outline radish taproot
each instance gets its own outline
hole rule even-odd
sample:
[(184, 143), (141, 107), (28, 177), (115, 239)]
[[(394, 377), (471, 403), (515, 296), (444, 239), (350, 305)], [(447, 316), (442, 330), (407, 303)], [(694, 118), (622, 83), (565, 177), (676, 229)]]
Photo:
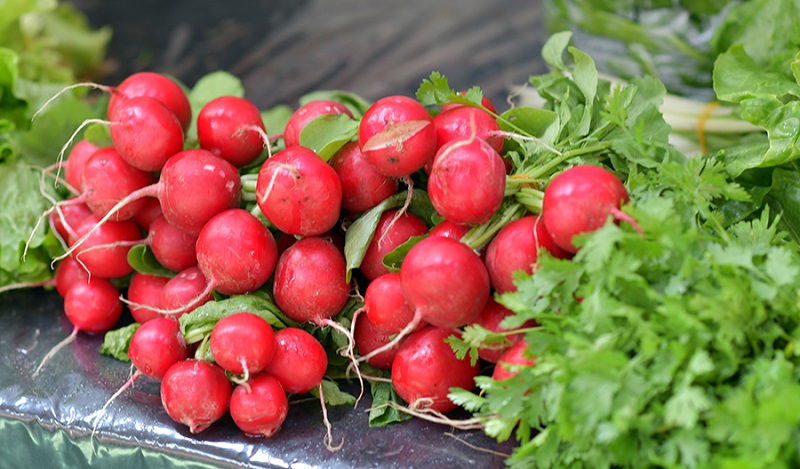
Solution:
[(366, 277), (371, 280), (390, 271), (383, 263), (384, 256), (414, 236), (421, 236), (428, 233), (428, 227), (420, 218), (406, 211), (398, 209), (390, 209), (381, 214), (374, 234), (365, 252), (359, 268)]
[(272, 359), (275, 349), (275, 340), (272, 328), (268, 322), (258, 315), (248, 312), (239, 312), (225, 316), (214, 325), (210, 335), (210, 350), (215, 362), (227, 371), (237, 375), (245, 375), (246, 380), (264, 369)]
[(230, 399), (232, 392), (232, 386), (223, 369), (217, 365), (201, 360), (190, 358), (174, 364), (168, 369), (161, 382), (160, 392), (162, 404), (170, 418), (187, 426), (193, 435), (202, 432), (228, 412)]
[(349, 109), (343, 104), (337, 101), (325, 99), (321, 99), (311, 101), (302, 105), (293, 112), (286, 124), (283, 137), (284, 139), (285, 147), (300, 145), (300, 135), (304, 127), (312, 120), (320, 116), (327, 115), (345, 114), (352, 118), (353, 116)]
[(197, 118), (197, 133), (200, 146), (223, 158), (238, 168), (251, 164), (262, 152), (265, 145), (262, 136), (267, 133), (259, 109), (251, 102), (244, 98), (233, 96), (222, 96), (209, 101), (199, 112)]
[(491, 377), (496, 381), (501, 381), (511, 378), (516, 375), (525, 367), (530, 367), (536, 365), (536, 358), (529, 355), (529, 345), (525, 339), (519, 341), (504, 353), (498, 360)]
[(428, 326), (409, 336), (401, 346), (394, 358), (391, 370), (391, 378), (397, 394), (413, 408), (424, 408), (444, 413), (456, 409), (457, 405), (447, 398), (451, 388), (460, 388), (469, 390), (474, 387), (474, 379), (479, 373), (479, 365), (470, 363), (469, 356), (459, 360), (446, 340), (453, 333), (451, 330)]
[[(82, 173), (81, 188), (82, 194), (79, 198), (83, 200), (96, 216), (102, 217), (109, 213), (119, 202), (127, 197), (133, 192), (152, 185), (156, 180), (152, 173), (131, 166), (114, 147), (104, 147), (99, 149), (86, 160)], [(131, 202), (115, 211), (110, 219), (114, 221), (126, 220), (134, 218), (135, 214), (147, 204), (147, 200), (140, 199)]]
[(245, 435), (257, 437), (270, 437), (279, 431), (288, 414), (288, 401), (286, 393), (278, 380), (269, 374), (262, 373), (253, 376), (245, 383), (236, 387), (233, 391), (230, 401), (230, 414), (235, 424)]
[(542, 204), (542, 220), (546, 229), (550, 233), (555, 244), (565, 251), (575, 253), (578, 249), (573, 243), (573, 238), (578, 235), (590, 233), (600, 228), (611, 218), (617, 221), (627, 221), (639, 232), (638, 224), (628, 215), (621, 210), (621, 206), (629, 201), (629, 195), (624, 185), (614, 173), (600, 166), (588, 165), (579, 165), (568, 168), (557, 175), (545, 188)]
[[(415, 311), (406, 301), (403, 291), (399, 272), (386, 273), (377, 277), (369, 283), (364, 294), (364, 311), (374, 328), (388, 335), (393, 335), (399, 332), (413, 320)], [(425, 323), (420, 321), (418, 328), (423, 327)]]
[(446, 143), (453, 140), (464, 140), (475, 134), (477, 138), (483, 139), (498, 153), (502, 153), (504, 146), (504, 140), (500, 132), (500, 127), (495, 118), (485, 111), (477, 107), (464, 105), (446, 109), (433, 118), (436, 134), (437, 150)]
[[(496, 301), (495, 298), (490, 296), (486, 306), (473, 323), (493, 332), (502, 333), (513, 332), (500, 326), (502, 321), (513, 314), (513, 312)], [(504, 343), (488, 345), (483, 345), (477, 349), (480, 358), (490, 363), (497, 363), (501, 356), (523, 338), (524, 334), (523, 331), (511, 334), (505, 335)], [(530, 320), (523, 324), (522, 328), (530, 328), (538, 326), (535, 321)]]
[(198, 264), (196, 248), (197, 236), (185, 232), (173, 226), (161, 215), (151, 222), (148, 234), (148, 244), (156, 260), (164, 267), (176, 273)]
[(300, 236), (314, 236), (319, 235), (333, 228), (339, 219), (342, 201), (342, 184), (335, 170), (310, 149), (299, 146), (293, 146), (280, 151), (267, 160), (262, 166), (258, 174), (256, 192), (258, 206), (268, 220), (284, 233)]
[(175, 116), (185, 133), (188, 129), (192, 118), (192, 109), (187, 95), (176, 82), (164, 75), (152, 72), (139, 72), (128, 76), (117, 87), (101, 87), (112, 93), (108, 105), (108, 115), (113, 114), (118, 106), (128, 99), (145, 96), (156, 99), (165, 105)]
[(323, 346), (314, 336), (302, 329), (293, 327), (287, 327), (275, 333), (275, 349), (272, 359), (265, 369), (266, 373), (276, 378), (281, 384), (287, 393), (304, 394), (320, 385), (327, 369), (328, 363), (327, 355)]
[(109, 112), (110, 128), (110, 137), (114, 147), (125, 161), (132, 166), (143, 171), (156, 171), (161, 170), (168, 159), (183, 149), (184, 145), (184, 134), (181, 124), (173, 113), (161, 102), (154, 98), (146, 96), (139, 96), (118, 101), (112, 112)]
[(77, 249), (74, 240), (70, 240), (70, 245), (74, 250), (73, 255), (77, 261), (83, 265), (90, 275), (108, 279), (121, 277), (131, 273), (133, 269), (128, 262), (128, 253), (133, 246), (142, 242), (142, 235), (139, 227), (133, 220), (117, 221), (109, 221), (98, 227), (99, 218), (94, 214), (82, 220), (75, 230), (77, 237), (85, 237), (87, 233), (91, 233)]
[(162, 308), (161, 296), (165, 286), (171, 278), (134, 272), (129, 283), (127, 291), (127, 303), (131, 314), (135, 322), (143, 324), (152, 319), (161, 317), (163, 316), (153, 310)]
[(436, 136), (432, 117), (426, 108), (419, 102), (412, 98), (397, 95), (380, 98), (366, 110), (359, 125), (358, 141), (365, 158), (380, 174), (392, 177), (406, 177), (421, 169), (433, 158), (436, 148)]
[(359, 214), (367, 211), (398, 191), (398, 179), (385, 176), (376, 171), (366, 160), (357, 142), (350, 142), (345, 145), (334, 155), (330, 161), (331, 166), (339, 176), (342, 187), (342, 208), (351, 212)]

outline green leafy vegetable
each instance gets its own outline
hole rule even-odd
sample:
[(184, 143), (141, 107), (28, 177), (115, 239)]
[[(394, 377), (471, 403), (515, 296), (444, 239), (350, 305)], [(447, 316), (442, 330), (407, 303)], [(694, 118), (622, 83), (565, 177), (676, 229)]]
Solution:
[(322, 115), (315, 118), (310, 121), (305, 125), (300, 133), (300, 144), (315, 151), (323, 160), (328, 161), (340, 149), (346, 144), (356, 137), (358, 133), (359, 121), (354, 120), (349, 116), (345, 114), (335, 114), (331, 115)]
[(132, 246), (128, 253), (127, 260), (130, 266), (137, 272), (143, 274), (160, 276), (165, 277), (174, 277), (176, 273), (162, 266), (155, 257), (148, 245), (144, 244)]
[(100, 353), (113, 357), (120, 361), (131, 362), (128, 352), (133, 335), (140, 326), (139, 323), (134, 322), (126, 326), (105, 333), (104, 340), (99, 349)]

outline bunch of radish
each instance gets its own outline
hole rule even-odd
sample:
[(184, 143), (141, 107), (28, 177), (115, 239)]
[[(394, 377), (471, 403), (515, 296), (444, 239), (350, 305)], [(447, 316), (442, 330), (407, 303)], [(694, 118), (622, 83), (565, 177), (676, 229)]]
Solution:
[[(601, 227), (609, 218), (626, 219), (620, 208), (628, 199), (626, 189), (613, 173), (598, 166), (576, 165), (553, 177), (544, 192), (541, 213), (517, 211), (492, 232), (490, 241), (476, 245), (464, 242), (469, 231), (495, 220), (505, 201), (512, 163), (503, 153), (506, 142), (493, 105), (450, 105), (432, 110), (410, 97), (390, 96), (375, 101), (361, 114), (334, 100), (314, 100), (296, 109), (282, 133), (270, 135), (256, 106), (243, 98), (222, 95), (194, 111), (180, 85), (161, 75), (140, 72), (111, 89), (107, 122), (111, 145), (99, 147), (83, 139), (73, 146), (64, 164), (63, 182), (75, 196), (56, 204), (50, 214), (53, 226), (67, 243), (65, 253), (57, 259), (56, 283), (75, 331), (99, 334), (111, 330), (121, 319), (124, 299), (138, 328), (131, 338), (128, 354), (139, 375), (161, 380), (161, 398), (167, 414), (197, 434), (228, 412), (245, 434), (271, 436), (287, 417), (289, 394), (304, 394), (320, 386), (329, 362), (324, 347), (309, 331), (330, 326), (347, 337), (352, 364), (366, 363), (389, 372), (398, 395), (412, 408), (445, 413), (457, 407), (447, 396), (452, 387), (471, 389), (482, 367), (467, 357), (459, 358), (446, 340), (472, 324), (505, 334), (505, 340), (480, 349), (483, 362), (532, 366), (520, 330), (506, 330), (500, 325), (511, 312), (495, 300), (495, 295), (514, 290), (515, 272), (533, 272), (541, 252), (564, 259), (575, 253), (574, 237)], [(208, 303), (255, 292), (266, 293), (285, 316), (300, 326), (276, 330), (253, 311), (234, 311), (219, 320), (200, 345), (186, 343), (178, 320)], [(316, 119), (351, 119), (357, 132), (327, 159), (304, 144), (303, 129)], [(163, 270), (161, 274), (136, 272), (128, 260), (132, 247), (145, 244)], [(347, 328), (336, 320), (349, 300), (363, 295), (363, 302)], [(433, 216), (420, 216), (414, 208), (422, 192)], [(186, 140), (194, 112), (197, 140)]]

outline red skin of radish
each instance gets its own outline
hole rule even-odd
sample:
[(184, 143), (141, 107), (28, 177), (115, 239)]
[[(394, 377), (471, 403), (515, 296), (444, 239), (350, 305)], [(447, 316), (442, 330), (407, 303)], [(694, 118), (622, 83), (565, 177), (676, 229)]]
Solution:
[(216, 323), (212, 330), (210, 337), (210, 349), (216, 363), (224, 369), (237, 375), (258, 373), (264, 369), (272, 359), (275, 349), (275, 340), (272, 328), (268, 322), (258, 315), (247, 312), (241, 312), (226, 316)]
[(62, 298), (65, 297), (70, 288), (76, 283), (88, 279), (89, 275), (73, 256), (68, 256), (60, 261), (56, 267), (54, 275), (55, 285), (57, 291)]
[(469, 139), (475, 133), (476, 137), (485, 140), (498, 153), (502, 153), (504, 146), (504, 138), (494, 132), (500, 131), (499, 125), (493, 116), (478, 107), (461, 105), (451, 108), (436, 115), (433, 119), (434, 126), (436, 131), (437, 150), (446, 143), (453, 140), (460, 140)]
[[(145, 274), (134, 272), (127, 290), (127, 299), (131, 302), (137, 304), (150, 306), (157, 309), (161, 308), (161, 296), (164, 288), (170, 279), (166, 277)], [(160, 318), (164, 316), (149, 309), (132, 305), (129, 305), (129, 309), (135, 322), (143, 324), (155, 318)]]
[(157, 192), (164, 216), (170, 224), (189, 234), (197, 235), (203, 227), (213, 216), (227, 209), (239, 207), (241, 198), (241, 180), (237, 169), (227, 161), (206, 150), (200, 149), (192, 149), (182, 151), (169, 159), (162, 170)]
[(342, 103), (336, 101), (323, 99), (311, 101), (301, 106), (295, 111), (287, 122), (284, 132), (284, 139), (285, 147), (300, 145), (300, 134), (305, 125), (313, 119), (322, 115), (328, 115), (345, 114), (353, 118), (352, 114), (348, 108)]
[(245, 385), (237, 386), (233, 391), (230, 402), (230, 414), (237, 427), (248, 436), (259, 437), (269, 437), (277, 433), (288, 415), (288, 401), (286, 393), (277, 379), (267, 374), (258, 374), (250, 378)]
[[(415, 311), (407, 302), (403, 294), (400, 273), (386, 273), (376, 278), (368, 284), (364, 297), (364, 310), (373, 328), (388, 336), (398, 333), (413, 320)], [(425, 322), (421, 322), (415, 331), (424, 326)]]
[(272, 359), (265, 369), (266, 373), (276, 378), (281, 384), (287, 393), (304, 394), (320, 385), (327, 368), (328, 362), (325, 350), (316, 338), (304, 330), (292, 327), (287, 327), (275, 333), (275, 351)]
[(477, 138), (470, 140), (452, 140), (442, 146), (434, 158), (427, 186), (432, 205), (442, 217), (455, 223), (468, 224), (481, 224), (487, 222), (499, 208), (503, 201), (506, 181), (506, 170), (501, 156), (484, 140)]
[[(149, 172), (143, 171), (132, 166), (126, 162), (114, 147), (105, 147), (96, 151), (85, 163), (82, 175), (82, 186), (83, 199), (95, 215), (102, 217), (107, 213), (121, 200), (133, 192), (155, 183), (155, 177)], [(111, 220), (116, 221), (128, 220), (134, 217), (136, 213), (146, 205), (147, 201), (141, 199), (130, 202), (112, 216)]]
[(170, 318), (160, 317), (143, 323), (134, 333), (131, 339), (128, 355), (139, 372), (154, 379), (161, 380), (172, 365), (189, 358), (188, 348), (180, 329), (178, 321)]
[[(382, 346), (389, 343), (392, 339), (394, 334), (383, 332), (375, 326), (368, 316), (362, 316), (357, 319), (354, 332), (354, 338), (356, 349), (361, 356), (365, 356)], [(402, 343), (402, 342), (385, 351), (371, 357), (366, 360), (370, 365), (383, 370), (390, 370), (394, 359)]]
[(68, 184), (78, 191), (82, 190), (82, 175), (84, 166), (86, 161), (99, 147), (86, 140), (79, 140), (70, 151), (67, 158), (65, 168), (65, 178)]
[(94, 277), (93, 278), (76, 281), (74, 285), (70, 288), (64, 298), (64, 309), (67, 317), (76, 329), (82, 331), (93, 334), (100, 334), (108, 331), (117, 323), (121, 316), (123, 305), (119, 298), (120, 294), (118, 289), (105, 279)]
[(146, 202), (144, 206), (134, 215), (134, 219), (144, 231), (149, 231), (154, 220), (164, 215), (161, 209), (160, 203), (156, 197), (145, 197)]
[(299, 322), (320, 322), (336, 316), (341, 310), (349, 298), (350, 286), (346, 279), (346, 266), (344, 256), (331, 242), (318, 237), (308, 237), (297, 241), (279, 257), (275, 270), (273, 288), (275, 303), (288, 317)]
[(197, 264), (196, 244), (197, 240), (197, 236), (191, 235), (176, 228), (167, 221), (163, 216), (160, 216), (152, 222), (149, 232), (149, 245), (156, 260), (164, 267), (175, 272), (179, 272)]
[(510, 370), (503, 365), (505, 364), (530, 367), (535, 365), (536, 361), (535, 357), (531, 357), (527, 356), (528, 344), (525, 340), (520, 340), (500, 357), (491, 377), (496, 381), (500, 381), (508, 379), (519, 373), (519, 370)]
[(485, 263), (494, 289), (500, 293), (518, 290), (514, 282), (514, 273), (520, 271), (532, 274), (537, 263), (539, 249), (545, 249), (554, 257), (561, 259), (567, 258), (571, 255), (556, 245), (540, 218), (534, 215), (528, 215), (507, 224), (498, 232), (486, 248)]
[(392, 383), (399, 396), (409, 404), (421, 398), (431, 398), (433, 402), (429, 408), (441, 412), (448, 412), (458, 407), (447, 397), (451, 388), (455, 387), (469, 390), (474, 387), (474, 379), (479, 373), (479, 364), (471, 365), (469, 357), (459, 360), (446, 340), (454, 331), (429, 326), (410, 335), (401, 346), (394, 359), (391, 370)]
[(156, 99), (144, 96), (118, 101), (113, 113), (109, 113), (109, 118), (112, 123), (110, 127), (110, 136), (114, 146), (125, 161), (132, 166), (143, 171), (159, 171), (170, 157), (182, 150), (184, 145), (184, 134), (181, 124), (170, 110), (162, 103)]
[(108, 115), (112, 115), (120, 102), (133, 97), (146, 96), (156, 99), (164, 104), (175, 116), (180, 123), (184, 132), (188, 130), (191, 122), (192, 112), (190, 103), (186, 94), (178, 84), (166, 76), (152, 72), (139, 72), (129, 76), (113, 90), (108, 106)]
[(293, 146), (276, 153), (263, 164), (259, 172), (256, 190), (257, 202), (264, 215), (282, 232), (302, 236), (315, 236), (326, 232), (335, 226), (339, 218), (342, 201), (342, 186), (339, 177), (331, 166), (325, 162), (311, 150), (300, 146)]
[[(133, 271), (127, 260), (128, 253), (135, 241), (141, 240), (141, 232), (135, 221), (127, 220), (125, 221), (109, 221), (100, 226), (73, 254), (76, 259), (85, 265), (91, 275), (106, 278), (115, 278), (124, 276)], [(96, 225), (100, 218), (94, 214), (83, 220), (75, 229), (77, 235), (81, 237)], [(120, 242), (126, 243), (126, 245), (110, 246)], [(95, 246), (109, 246), (95, 249)], [(70, 240), (71, 245), (76, 240)]]
[(430, 236), (444, 236), (455, 240), (460, 241), (466, 233), (470, 230), (471, 226), (469, 225), (456, 223), (449, 220), (444, 220), (431, 228), (429, 232)]
[(489, 297), (490, 289), (489, 277), (481, 258), (471, 249), (459, 241), (441, 236), (436, 236), (423, 239), (408, 251), (400, 270), (402, 288), (407, 301), (425, 321), (438, 327), (451, 329), (463, 326), (474, 321), (483, 309)]
[(398, 191), (398, 180), (383, 175), (376, 171), (365, 159), (357, 142), (350, 142), (340, 149), (330, 160), (330, 164), (339, 176), (342, 187), (342, 208), (355, 213), (364, 213)]
[[(514, 313), (495, 301), (494, 297), (490, 297), (486, 306), (474, 323), (494, 332), (507, 332), (508, 330), (501, 327), (500, 323), (506, 318)], [(523, 334), (506, 335), (506, 343), (501, 345), (485, 346), (479, 347), (478, 351), (480, 358), (491, 363), (496, 363), (506, 351), (523, 338)], [(528, 321), (522, 327), (536, 327), (536, 321)]]
[(227, 295), (242, 294), (256, 290), (262, 286), (274, 272), (278, 257), (276, 243), (272, 234), (256, 217), (242, 209), (235, 208), (224, 211), (213, 217), (204, 227), (198, 236), (196, 245), (198, 265), (208, 280), (214, 282), (214, 290)]
[(363, 259), (359, 268), (369, 280), (373, 280), (389, 271), (383, 264), (383, 257), (413, 236), (425, 235), (428, 231), (428, 227), (422, 220), (409, 212), (405, 212), (392, 224), (393, 220), (399, 209), (392, 209), (384, 212), (380, 218), (374, 234), (368, 246)]
[(257, 158), (263, 150), (264, 144), (261, 134), (252, 130), (246, 130), (247, 127), (255, 127), (266, 133), (265, 127), (259, 109), (252, 103), (246, 99), (234, 96), (223, 96), (214, 99), (206, 104), (200, 111), (197, 118), (198, 141), (201, 147), (225, 159), (238, 168), (245, 166)]
[(603, 226), (612, 215), (616, 218), (615, 211), (619, 212), (621, 205), (628, 202), (629, 195), (622, 182), (611, 172), (598, 166), (588, 165), (580, 165), (566, 169), (552, 180), (545, 189), (542, 208), (542, 220), (556, 245), (567, 252), (576, 253), (578, 248), (573, 244), (573, 236), (592, 232)]
[[(92, 210), (85, 203), (76, 201), (78, 199), (71, 199), (70, 203), (65, 204), (60, 206), (60, 210), (64, 217), (65, 222), (73, 232), (82, 220), (93, 214)], [(49, 216), (53, 226), (60, 236), (66, 240), (70, 238), (70, 234), (67, 228), (62, 221), (60, 216), (54, 210)]]
[(200, 433), (222, 417), (228, 411), (230, 399), (232, 392), (232, 386), (223, 369), (216, 365), (205, 361), (193, 359), (189, 359), (175, 363), (170, 367), (162, 379), (160, 393), (163, 407), (172, 419), (187, 426), (192, 434)]
[(213, 300), (213, 296), (209, 294), (199, 302), (189, 309), (184, 307), (205, 291), (208, 282), (199, 267), (193, 266), (182, 271), (168, 281), (163, 288), (160, 301), (162, 309), (171, 310), (182, 310), (173, 316), (177, 318), (192, 311), (203, 304)]
[(436, 148), (436, 136), (432, 118), (427, 109), (414, 99), (403, 96), (388, 96), (377, 100), (364, 114), (359, 125), (358, 141), (365, 158), (380, 174), (391, 177), (403, 177), (408, 176), (421, 169), (433, 158)]

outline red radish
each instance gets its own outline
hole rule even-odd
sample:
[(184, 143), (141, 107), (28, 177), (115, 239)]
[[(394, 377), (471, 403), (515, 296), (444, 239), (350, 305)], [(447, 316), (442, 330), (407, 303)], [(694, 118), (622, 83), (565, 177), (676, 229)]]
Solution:
[[(481, 100), (481, 104), (487, 109), (494, 114), (498, 114), (496, 107), (487, 96), (483, 96)], [(463, 104), (453, 103), (449, 103), (442, 106), (441, 112), (445, 112), (449, 110), (457, 107), (464, 106)], [(463, 95), (466, 93), (462, 91), (457, 94)]]
[(342, 103), (331, 100), (322, 99), (309, 102), (301, 106), (295, 111), (287, 122), (284, 132), (284, 142), (286, 147), (300, 145), (300, 133), (307, 123), (317, 117), (324, 115), (346, 114), (352, 118), (352, 114), (348, 108)]
[(305, 330), (293, 327), (287, 327), (275, 333), (275, 350), (272, 359), (265, 369), (266, 373), (275, 377), (281, 384), (287, 393), (303, 394), (320, 385), (327, 368), (328, 360), (325, 350), (318, 340)]
[(314, 322), (318, 324), (324, 324), (340, 312), (349, 298), (350, 286), (346, 279), (346, 266), (344, 257), (338, 249), (330, 242), (317, 237), (308, 237), (299, 240), (286, 250), (278, 260), (275, 272), (273, 290), (276, 305), (290, 318), (299, 322)]
[(230, 402), (230, 413), (235, 425), (248, 436), (269, 437), (277, 433), (288, 415), (288, 400), (285, 392), (279, 381), (272, 376), (263, 373), (251, 377), (245, 384), (237, 386), (233, 391)]
[(181, 230), (191, 234), (198, 234), (208, 220), (222, 211), (239, 206), (241, 198), (241, 180), (237, 169), (225, 160), (205, 150), (199, 149), (184, 150), (170, 158), (160, 174), (159, 182), (145, 187), (130, 194), (111, 209), (97, 224), (74, 243), (69, 250), (56, 260), (70, 254), (97, 229), (117, 212), (129, 204), (144, 197), (158, 197), (163, 214), (169, 223)]
[(453, 332), (449, 330), (429, 326), (408, 337), (397, 352), (391, 368), (392, 383), (399, 396), (413, 407), (419, 406), (443, 413), (453, 410), (458, 406), (447, 397), (452, 387), (470, 390), (474, 387), (474, 379), (479, 373), (479, 364), (471, 365), (469, 357), (459, 360), (446, 340)]
[(461, 140), (452, 140), (442, 146), (434, 158), (428, 182), (428, 190), (432, 204), (438, 213), (446, 219), (456, 223), (467, 224), (481, 224), (487, 222), (499, 208), (504, 198), (506, 178), (506, 170), (501, 156), (484, 140), (476, 138)]
[(161, 74), (150, 72), (139, 72), (129, 76), (115, 88), (107, 88), (112, 93), (108, 106), (108, 114), (112, 116), (118, 106), (127, 99), (144, 96), (156, 99), (165, 105), (176, 117), (180, 123), (184, 132), (188, 130), (191, 122), (192, 113), (191, 106), (185, 92), (176, 82)]
[(65, 240), (75, 237), (75, 229), (82, 220), (93, 214), (89, 206), (77, 199), (68, 199), (68, 203), (57, 205), (55, 209), (49, 215), (52, 226), (61, 237)]
[(435, 326), (445, 328), (457, 328), (473, 322), (483, 309), (489, 297), (490, 287), (489, 277), (481, 258), (466, 245), (458, 241), (441, 236), (427, 237), (409, 250), (400, 269), (402, 288), (407, 301), (416, 311), (417, 316)]
[[(373, 327), (386, 335), (393, 335), (404, 329), (414, 318), (415, 311), (407, 302), (403, 292), (399, 273), (387, 273), (377, 277), (368, 285), (364, 295), (364, 310)], [(418, 329), (424, 326), (424, 322), (420, 322)]]
[(54, 277), (56, 290), (62, 298), (65, 297), (70, 288), (78, 282), (88, 280), (89, 276), (85, 269), (82, 267), (74, 257), (70, 256), (58, 262), (55, 270)]
[(449, 220), (444, 220), (431, 228), (429, 234), (431, 236), (443, 236), (460, 241), (467, 232), (471, 229), (470, 225), (456, 223)]
[(502, 153), (504, 145), (504, 139), (499, 133), (501, 129), (493, 116), (478, 107), (461, 105), (451, 108), (436, 115), (433, 120), (436, 133), (437, 149), (449, 141), (469, 139), (474, 134), (488, 143), (498, 153)]
[[(209, 283), (198, 266), (192, 266), (180, 272), (166, 283), (162, 291), (160, 302), (161, 302), (161, 309), (154, 309), (154, 311), (164, 314), (173, 315), (176, 317), (189, 313), (198, 307), (214, 299), (207, 287)], [(135, 305), (145, 307), (147, 305)]]
[(371, 280), (389, 272), (388, 268), (382, 264), (384, 256), (414, 236), (420, 236), (428, 233), (428, 227), (421, 219), (414, 215), (398, 209), (391, 209), (382, 213), (374, 234), (370, 242), (359, 267), (366, 277)]
[[(504, 329), (500, 325), (505, 318), (513, 314), (513, 312), (497, 302), (491, 296), (486, 306), (475, 321), (476, 324), (488, 330), (495, 332), (508, 332), (508, 329)], [(479, 347), (478, 351), (480, 358), (491, 363), (496, 363), (504, 353), (520, 340), (523, 338), (523, 333), (505, 335), (505, 343), (495, 345)], [(523, 327), (536, 327), (536, 321), (527, 321)]]
[(111, 329), (121, 317), (123, 305), (119, 298), (120, 291), (107, 280), (99, 278), (93, 278), (76, 282), (68, 291), (64, 299), (64, 310), (69, 320), (78, 330), (96, 334), (103, 333)]
[[(116, 149), (112, 147), (105, 147), (96, 151), (85, 163), (82, 175), (82, 198), (96, 216), (103, 217), (122, 200), (135, 191), (151, 185), (156, 181), (151, 173), (136, 168), (127, 163)], [(117, 210), (110, 219), (116, 221), (127, 220), (133, 218), (137, 212), (146, 205), (147, 200), (141, 199), (132, 202)]]
[(390, 370), (395, 356), (402, 342), (398, 343), (389, 349), (371, 356), (372, 352), (391, 342), (393, 334), (384, 332), (377, 328), (368, 316), (358, 318), (355, 325), (354, 336), (355, 346), (361, 356), (370, 356), (366, 361), (371, 365), (377, 368), (385, 370)]
[(222, 212), (213, 217), (204, 227), (198, 236), (196, 245), (198, 265), (209, 282), (210, 287), (226, 295), (241, 294), (257, 290), (267, 281), (274, 271), (277, 260), (277, 248), (273, 235), (255, 216), (242, 209), (234, 208)]
[(172, 365), (189, 358), (188, 348), (180, 329), (178, 321), (174, 319), (161, 317), (153, 319), (144, 323), (136, 330), (132, 336), (128, 353), (132, 363), (140, 374), (159, 380), (163, 378)]
[(509, 369), (508, 364), (512, 367), (530, 367), (535, 365), (536, 361), (536, 357), (530, 357), (528, 343), (524, 340), (520, 340), (500, 357), (493, 371), (492, 378), (496, 381), (500, 381), (508, 379), (519, 373), (520, 369)]
[(108, 331), (117, 323), (121, 316), (123, 305), (119, 297), (121, 292), (107, 280), (95, 277), (77, 280), (67, 292), (64, 298), (64, 310), (67, 317), (73, 326), (73, 330), (70, 335), (53, 347), (43, 358), (31, 376), (35, 378), (49, 359), (65, 346), (74, 341), (80, 331), (92, 334), (100, 334)]
[(143, 171), (157, 171), (161, 169), (169, 158), (183, 149), (184, 141), (184, 132), (181, 124), (171, 110), (158, 100), (147, 96), (140, 96), (116, 101), (115, 106), (109, 113), (109, 118), (111, 122), (110, 131), (110, 136), (114, 146), (125, 161), (132, 166)]
[(216, 365), (205, 361), (194, 359), (188, 359), (176, 363), (170, 367), (162, 379), (160, 393), (163, 407), (172, 419), (189, 427), (190, 432), (196, 434), (202, 432), (219, 419), (228, 411), (232, 387), (223, 369)]
[(262, 153), (264, 146), (262, 135), (267, 133), (259, 110), (254, 104), (244, 98), (233, 96), (223, 96), (214, 99), (206, 104), (200, 111), (197, 117), (197, 133), (200, 146), (223, 158), (237, 167), (242, 167), (252, 162)]
[(403, 96), (388, 96), (378, 100), (368, 108), (361, 119), (358, 135), (358, 141), (365, 158), (381, 174), (392, 177), (406, 177), (423, 168), (434, 155), (436, 146), (435, 130), (432, 117), (425, 107), (414, 99)]
[(80, 191), (82, 178), (83, 169), (86, 161), (99, 147), (86, 140), (80, 140), (71, 149), (66, 161), (65, 170), (65, 178), (68, 184), (73, 188)]
[(134, 216), (134, 220), (138, 223), (143, 230), (149, 231), (151, 227), (152, 222), (159, 217), (163, 216), (159, 200), (154, 197), (145, 197), (146, 203)]
[(153, 319), (163, 316), (153, 309), (162, 309), (161, 296), (165, 286), (171, 278), (135, 272), (132, 276), (127, 291), (127, 297), (129, 309), (135, 322), (143, 324)]
[(268, 322), (258, 315), (247, 312), (240, 312), (225, 316), (214, 325), (210, 337), (210, 349), (215, 362), (224, 369), (237, 375), (244, 375), (248, 377), (261, 371), (267, 366), (272, 359), (275, 348), (275, 340), (272, 328)]
[(151, 224), (148, 237), (148, 244), (156, 260), (164, 267), (175, 272), (179, 272), (197, 264), (197, 257), (196, 248), (197, 236), (191, 235), (174, 227), (162, 216), (158, 216)]
[(553, 256), (562, 259), (567, 258), (571, 255), (555, 244), (550, 234), (545, 228), (541, 218), (533, 215), (529, 215), (506, 224), (495, 236), (486, 247), (485, 262), (492, 285), (497, 292), (502, 293), (516, 291), (517, 287), (514, 282), (514, 273), (521, 272), (532, 274), (537, 264), (538, 254), (543, 248)]
[(398, 191), (398, 180), (378, 173), (365, 159), (357, 142), (350, 142), (340, 149), (330, 160), (330, 164), (339, 176), (342, 187), (342, 208), (355, 213), (364, 213)]
[[(74, 258), (83, 265), (91, 275), (106, 278), (115, 278), (124, 276), (133, 271), (127, 260), (128, 253), (133, 245), (140, 243), (142, 236), (138, 225), (129, 219), (125, 221), (110, 221), (95, 229), (91, 234), (74, 252)], [(83, 236), (97, 225), (99, 217), (92, 215), (83, 220), (75, 229), (77, 236)], [(74, 242), (70, 239), (70, 245), (75, 246)]]
[(342, 187), (339, 177), (333, 169), (311, 150), (300, 146), (293, 146), (280, 151), (266, 161), (259, 171), (256, 190), (257, 202), (264, 215), (282, 232), (300, 236), (313, 236), (321, 234), (333, 228), (339, 219), (342, 200)]
[(578, 249), (573, 243), (573, 237), (595, 231), (604, 225), (610, 217), (616, 220), (621, 220), (632, 224), (636, 230), (640, 231), (637, 223), (628, 215), (621, 211), (620, 207), (629, 200), (629, 195), (623, 184), (615, 174), (608, 170), (598, 166), (588, 165), (580, 165), (566, 169), (555, 177), (545, 188), (542, 209), (542, 220), (556, 245), (568, 252), (575, 253)]

